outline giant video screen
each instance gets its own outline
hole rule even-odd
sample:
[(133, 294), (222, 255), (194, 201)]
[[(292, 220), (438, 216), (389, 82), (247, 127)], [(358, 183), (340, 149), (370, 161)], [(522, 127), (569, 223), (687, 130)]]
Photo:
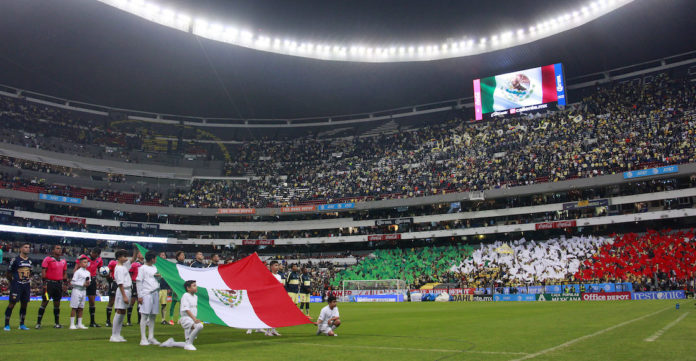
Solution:
[(485, 117), (500, 116), (544, 109), (554, 104), (559, 105), (566, 105), (565, 88), (565, 79), (561, 62), (555, 64), (488, 77), (474, 80), (475, 119), (480, 120)]

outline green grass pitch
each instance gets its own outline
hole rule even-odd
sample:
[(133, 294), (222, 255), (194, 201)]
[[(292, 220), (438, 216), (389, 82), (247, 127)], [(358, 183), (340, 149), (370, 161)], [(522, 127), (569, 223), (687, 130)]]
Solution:
[[(196, 352), (139, 345), (139, 327), (124, 327), (122, 333), (128, 343), (109, 343), (110, 328), (82, 330), (53, 329), (52, 307), (48, 307), (41, 330), (33, 330), (39, 302), (30, 302), (27, 320), (28, 331), (18, 331), (18, 305), (13, 314), (10, 332), (0, 332), (0, 360), (247, 360), (482, 360), (696, 360), (696, 308), (693, 300), (668, 301), (556, 302), (537, 303), (521, 302), (382, 303), (339, 304), (343, 325), (336, 330), (340, 337), (321, 337), (315, 335), (315, 327), (308, 325), (279, 329), (283, 337), (267, 337), (260, 333), (247, 336), (243, 330), (207, 325), (196, 341)], [(183, 333), (181, 327), (156, 324), (156, 336), (161, 342), (170, 337), (183, 342)], [(63, 326), (68, 325), (69, 305), (63, 301), (61, 316)], [(97, 322), (105, 323), (105, 303), (98, 303)], [(312, 303), (312, 315), (315, 319), (322, 305)], [(0, 311), (4, 312), (7, 302), (0, 303)], [(656, 334), (660, 336), (649, 342), (645, 340)], [(680, 310), (675, 309), (675, 303), (680, 303)]]

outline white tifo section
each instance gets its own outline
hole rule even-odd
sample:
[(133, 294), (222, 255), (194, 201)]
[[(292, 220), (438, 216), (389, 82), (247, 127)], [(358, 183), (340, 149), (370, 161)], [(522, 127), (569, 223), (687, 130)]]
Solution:
[[(272, 328), (263, 322), (256, 314), (250, 301), (246, 290), (235, 290), (243, 293), (242, 301), (239, 305), (232, 307), (221, 302), (215, 294), (213, 290), (222, 290), (227, 291), (229, 288), (224, 281), (219, 273), (217, 268), (209, 268), (203, 269), (187, 267), (188, 266), (177, 265), (177, 269), (182, 280), (195, 280), (198, 287), (206, 288), (208, 292), (210, 306), (217, 315), (227, 326), (236, 328), (249, 329), (253, 329)], [(200, 307), (201, 298), (199, 298), (199, 311)]]
[[(567, 273), (575, 274), (579, 269), (582, 260), (589, 258), (598, 251), (600, 247), (608, 243), (612, 243), (613, 239), (590, 236), (576, 236), (568, 238), (563, 236), (543, 241), (528, 241), (524, 238), (510, 242), (503, 242), (499, 241), (487, 245), (481, 244), (480, 248), (475, 250), (471, 257), (462, 262), (459, 266), (452, 266), (450, 271), (467, 275), (478, 272), (484, 264), (493, 263), (507, 266), (508, 272), (504, 277), (510, 280), (517, 280), (526, 282), (539, 281), (547, 281), (563, 279)], [(513, 253), (508, 254), (497, 252), (504, 245), (508, 245)]]
[(654, 334), (648, 338), (645, 339), (646, 342), (653, 342), (668, 330), (684, 319), (690, 312), (686, 312), (674, 321), (670, 323), (663, 328), (659, 330)]

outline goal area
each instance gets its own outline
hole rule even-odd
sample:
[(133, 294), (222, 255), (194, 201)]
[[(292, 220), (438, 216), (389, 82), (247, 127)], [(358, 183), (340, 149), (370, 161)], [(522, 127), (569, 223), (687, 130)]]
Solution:
[(408, 291), (407, 286), (405, 281), (400, 279), (381, 279), (377, 280), (342, 280), (342, 295), (341, 300), (344, 301), (354, 300), (356, 296), (363, 296), (367, 297), (371, 296), (392, 295), (405, 295)]

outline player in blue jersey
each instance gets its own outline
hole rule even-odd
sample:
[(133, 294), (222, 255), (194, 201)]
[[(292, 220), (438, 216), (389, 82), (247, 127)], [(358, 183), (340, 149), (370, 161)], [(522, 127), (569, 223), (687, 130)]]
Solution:
[(291, 267), (291, 272), (287, 275), (285, 284), (287, 293), (296, 305), (298, 302), (298, 296), (300, 292), (301, 276), (300, 272), (299, 272), (297, 264), (293, 264)]
[(31, 272), (33, 264), (28, 255), (31, 247), (29, 243), (25, 243), (21, 246), (19, 255), (11, 260), (7, 273), (7, 277), (11, 282), (9, 303), (5, 313), (5, 331), (10, 331), (9, 323), (15, 304), (19, 301), (21, 305), (19, 313), (20, 317), (20, 330), (28, 330), (28, 328), (24, 325), (28, 303), (30, 299), (30, 288)]

